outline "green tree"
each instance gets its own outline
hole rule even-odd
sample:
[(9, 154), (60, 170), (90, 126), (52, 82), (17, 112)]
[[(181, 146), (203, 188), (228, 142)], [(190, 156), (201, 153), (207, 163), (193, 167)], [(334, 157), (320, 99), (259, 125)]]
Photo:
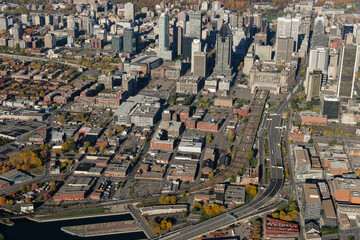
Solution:
[(213, 135), (210, 133), (206, 138), (207, 144), (210, 144), (211, 143), (213, 139)]
[(247, 153), (246, 155), (248, 159), (249, 160), (253, 158), (254, 156), (254, 152), (251, 148)]
[(91, 143), (87, 141), (88, 142), (84, 142), (83, 146), (86, 148), (90, 147)]
[(61, 147), (63, 151), (68, 151), (69, 149), (69, 144), (66, 142), (62, 144)]

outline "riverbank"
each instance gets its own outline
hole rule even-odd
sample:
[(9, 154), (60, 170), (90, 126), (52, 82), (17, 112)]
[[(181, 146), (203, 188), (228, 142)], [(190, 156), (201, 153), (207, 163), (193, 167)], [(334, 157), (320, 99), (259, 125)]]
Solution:
[[(102, 216), (97, 215), (96, 217), (87, 216), (79, 219), (64, 220), (60, 221), (40, 222), (31, 221), (27, 219), (14, 219), (14, 226), (10, 227), (2, 224), (0, 224), (0, 232), (4, 235), (6, 240), (15, 240), (19, 239), (34, 240), (65, 240), (79, 240), (80, 238), (76, 236), (70, 235), (61, 230), (61, 227), (72, 226), (101, 223), (107, 223), (119, 221), (123, 221), (134, 220), (131, 214), (124, 214), (117, 213), (109, 215), (109, 214)], [(112, 240), (117, 239), (126, 240), (147, 239), (146, 235), (141, 231), (137, 232), (117, 234), (111, 235), (107, 235), (88, 238), (94, 240)]]
[(89, 237), (109, 235), (119, 234), (126, 233), (130, 233), (142, 231), (142, 229), (136, 221), (132, 220), (128, 221), (122, 221), (103, 223), (92, 224), (72, 226), (62, 227), (61, 230), (71, 235), (77, 236), (80, 237)]
[(54, 214), (37, 216), (32, 218), (27, 218), (30, 220), (35, 221), (40, 223), (47, 222), (51, 222), (69, 220), (86, 218), (101, 217), (129, 214), (129, 209), (125, 206), (127, 205), (120, 205), (122, 206), (117, 206), (109, 208), (102, 208), (88, 209), (72, 211), (62, 212), (56, 213)]

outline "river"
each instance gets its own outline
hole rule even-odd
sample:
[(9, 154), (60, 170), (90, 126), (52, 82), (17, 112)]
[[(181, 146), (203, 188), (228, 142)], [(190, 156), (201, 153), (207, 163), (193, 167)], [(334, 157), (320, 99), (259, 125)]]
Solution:
[(94, 217), (81, 219), (77, 219), (53, 222), (49, 222), (41, 223), (35, 222), (25, 219), (14, 220), (15, 225), (11, 227), (1, 224), (0, 225), (0, 232), (5, 236), (5, 240), (73, 240), (85, 239), (88, 240), (114, 240), (118, 239), (121, 240), (125, 240), (146, 239), (146, 235), (142, 232), (138, 232), (122, 234), (111, 235), (95, 237), (83, 238), (73, 236), (61, 231), (61, 227), (87, 224), (108, 222), (117, 221), (134, 220), (130, 214), (125, 214), (123, 215), (116, 215), (101, 217)]

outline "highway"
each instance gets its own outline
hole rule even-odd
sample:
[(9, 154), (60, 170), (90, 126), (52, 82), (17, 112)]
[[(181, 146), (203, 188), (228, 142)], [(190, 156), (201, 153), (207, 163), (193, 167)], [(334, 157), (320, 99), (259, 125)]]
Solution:
[[(277, 115), (274, 115), (270, 123), (269, 136), (270, 149), (272, 149), (270, 155), (272, 169), (271, 170), (271, 179), (269, 185), (265, 191), (261, 193), (251, 202), (242, 207), (232, 210), (201, 223), (184, 228), (178, 231), (163, 237), (160, 239), (171, 239), (176, 240), (191, 239), (204, 234), (236, 222), (242, 219), (247, 215), (251, 213), (256, 214), (261, 208), (266, 207), (281, 189), (284, 182), (284, 175), (282, 167), (283, 166), (282, 162), (281, 151), (279, 145), (281, 141), (281, 129), (275, 129), (276, 126), (279, 126), (281, 119), (281, 115), (284, 109), (287, 105), (287, 101), (281, 101), (276, 110)], [(230, 212), (237, 219), (235, 220), (229, 216)]]
[[(276, 128), (280, 126), (282, 117), (282, 114), (287, 106), (290, 99), (299, 91), (299, 86), (303, 85), (303, 79), (298, 82), (298, 83), (294, 90), (284, 97), (275, 107), (273, 115), (270, 119), (268, 131), (271, 168), (271, 175), (269, 184), (265, 191), (259, 193), (255, 199), (249, 203), (239, 208), (232, 210), (203, 222), (179, 230), (161, 237), (159, 239), (180, 240), (191, 239), (204, 234), (232, 224), (241, 220), (248, 216), (250, 214), (257, 214), (261, 209), (266, 208), (269, 203), (274, 200), (278, 192), (282, 189), (284, 182), (284, 175), (283, 162), (281, 148), (282, 129)], [(231, 214), (237, 219), (235, 220), (227, 214)]]

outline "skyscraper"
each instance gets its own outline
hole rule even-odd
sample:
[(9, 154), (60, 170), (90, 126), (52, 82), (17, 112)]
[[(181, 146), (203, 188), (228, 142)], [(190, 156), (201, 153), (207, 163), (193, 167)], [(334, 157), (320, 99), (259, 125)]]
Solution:
[(200, 39), (194, 39), (192, 43), (191, 53), (192, 51), (191, 58), (191, 71), (193, 74), (194, 70), (194, 64), (195, 66), (194, 56), (195, 52), (201, 52), (201, 43)]
[(217, 11), (221, 9), (221, 2), (219, 1), (215, 1), (213, 2), (212, 3), (212, 11)]
[(295, 42), (294, 47), (295, 45), (295, 49), (297, 52), (298, 47), (299, 37), (299, 33), (301, 21), (301, 17), (298, 17), (298, 16), (294, 18), (286, 17), (287, 18), (282, 17), (279, 17), (277, 21), (277, 37), (284, 36), (288, 37), (292, 37)]
[(123, 36), (121, 36), (117, 35), (113, 37), (112, 40), (112, 50), (115, 51), (119, 52), (123, 50)]
[[(134, 38), (134, 29), (132, 28), (127, 28), (124, 30), (123, 39), (123, 52), (132, 54), (135, 53), (136, 46), (136, 42)], [(135, 41), (135, 45), (134, 43)]]
[(12, 34), (15, 40), (21, 40), (22, 36), (22, 31), (21, 27), (17, 24), (14, 24), (14, 25), (11, 30), (12, 32)]
[(94, 30), (95, 20), (93, 19), (88, 19), (87, 21), (86, 30), (87, 34), (92, 35), (94, 34)]
[(340, 64), (340, 72), (338, 85), (337, 96), (339, 98), (352, 98), (356, 72), (357, 70), (356, 66), (358, 65), (358, 58), (359, 50), (360, 46), (352, 45), (344, 45), (342, 48)]
[(53, 15), (49, 14), (45, 15), (45, 25), (47, 25), (48, 26), (53, 24)]
[(54, 34), (46, 34), (44, 38), (44, 44), (45, 48), (51, 48), (49, 49), (55, 48), (56, 44), (56, 38)]
[(314, 21), (314, 29), (313, 34), (322, 34), (324, 33), (325, 25), (325, 21), (324, 17), (317, 16)]
[(260, 13), (254, 13), (253, 16), (253, 23), (256, 27), (260, 28), (262, 24), (262, 14)]
[(182, 53), (182, 45), (183, 29), (181, 27), (177, 27), (175, 33), (176, 49), (177, 52), (176, 53), (179, 57)]
[(309, 74), (307, 90), (306, 92), (307, 94), (307, 100), (310, 101), (314, 98), (316, 98), (320, 96), (321, 85), (322, 79), (322, 71), (320, 70), (312, 70)]
[(195, 63), (193, 71), (193, 76), (198, 77), (206, 77), (207, 73), (207, 53), (205, 52), (195, 52), (193, 58)]
[(172, 51), (169, 50), (169, 16), (166, 11), (163, 13), (162, 13), (159, 19), (159, 48), (157, 54), (157, 56), (162, 58), (165, 60), (172, 60)]
[(337, 119), (339, 116), (340, 103), (339, 99), (335, 96), (322, 96), (321, 99), (321, 103), (320, 114), (322, 115), (326, 115), (328, 119)]
[(294, 39), (291, 37), (281, 36), (277, 38), (276, 49), (276, 62), (279, 64), (283, 64), (290, 63), (292, 58), (293, 49), (294, 43)]
[(232, 64), (232, 34), (228, 24), (223, 24), (220, 30), (217, 35), (216, 40), (216, 56), (215, 65), (213, 73), (217, 75), (231, 76), (232, 72), (232, 68), (231, 70)]
[(317, 47), (319, 48), (312, 49), (310, 50), (309, 65), (308, 67), (311, 69), (319, 69), (323, 71), (327, 71), (328, 67), (329, 57), (329, 48), (325, 48)]
[(135, 17), (135, 7), (133, 3), (126, 3), (125, 6), (125, 19), (129, 20), (134, 21)]
[(193, 12), (195, 13), (190, 13), (190, 36), (194, 37), (195, 38), (201, 39), (202, 37), (202, 16), (201, 12)]
[(8, 30), (8, 21), (7, 17), (3, 16), (1, 16), (0, 19), (0, 30)]

